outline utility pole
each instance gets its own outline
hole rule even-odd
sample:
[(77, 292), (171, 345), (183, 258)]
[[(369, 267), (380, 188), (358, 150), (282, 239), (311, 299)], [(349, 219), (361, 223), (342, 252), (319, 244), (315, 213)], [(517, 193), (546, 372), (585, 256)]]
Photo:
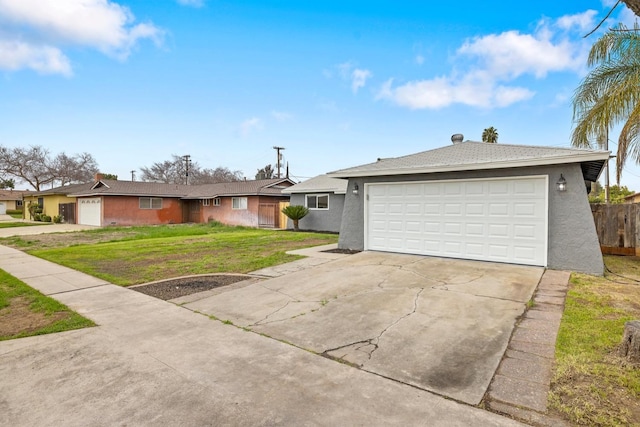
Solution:
[[(608, 204), (610, 203), (610, 197), (609, 174), (609, 159), (607, 159), (605, 165), (605, 203)], [(604, 147), (605, 151), (608, 151), (608, 127), (605, 132), (604, 139)]]
[(131, 180), (132, 182), (135, 181), (135, 170), (131, 170)]
[(284, 147), (274, 146), (273, 145), (273, 150), (274, 148), (277, 152), (277, 178), (281, 178), (281, 164), (282, 156), (280, 152), (285, 149)]
[(183, 158), (185, 161), (185, 184), (188, 185), (189, 185), (189, 173), (190, 155), (184, 155)]

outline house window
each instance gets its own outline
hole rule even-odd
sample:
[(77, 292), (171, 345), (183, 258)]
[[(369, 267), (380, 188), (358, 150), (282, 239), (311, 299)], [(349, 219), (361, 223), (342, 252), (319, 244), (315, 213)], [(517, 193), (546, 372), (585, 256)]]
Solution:
[(246, 210), (247, 208), (247, 197), (233, 197), (232, 200), (232, 209), (237, 210)]
[(210, 199), (203, 199), (202, 201), (202, 205), (205, 206), (210, 206)]
[(44, 204), (44, 199), (41, 197), (39, 197), (38, 200), (38, 206), (41, 208), (43, 208)]
[(221, 200), (220, 202), (220, 198), (214, 198), (213, 201), (213, 206), (220, 206)]
[(18, 207), (22, 207), (23, 205), (23, 201), (21, 200), (16, 200), (15, 204), (17, 208)]
[(162, 198), (144, 197), (140, 197), (139, 200), (139, 208), (142, 209), (162, 209)]
[(329, 210), (329, 194), (324, 194), (322, 195), (306, 195), (306, 207), (310, 209), (317, 210)]

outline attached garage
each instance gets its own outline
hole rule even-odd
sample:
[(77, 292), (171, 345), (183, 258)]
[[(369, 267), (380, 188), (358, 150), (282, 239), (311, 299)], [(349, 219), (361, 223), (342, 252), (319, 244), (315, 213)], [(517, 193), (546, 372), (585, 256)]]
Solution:
[(587, 184), (597, 180), (610, 153), (605, 151), (537, 146), (525, 146), (462, 141), (462, 135), (451, 139), (455, 144), (402, 157), (380, 159), (376, 162), (328, 173), (329, 177), (348, 180), (338, 247), (347, 250), (370, 250), (538, 266), (602, 275), (604, 266), (586, 190)]
[(368, 196), (365, 212), (366, 220), (365, 249), (468, 259), (546, 266), (547, 248), (547, 176), (512, 179), (485, 179), (366, 184), (366, 192)]
[(77, 200), (78, 212), (78, 224), (97, 226), (101, 226), (102, 208), (101, 197), (95, 197), (93, 198), (80, 198)]

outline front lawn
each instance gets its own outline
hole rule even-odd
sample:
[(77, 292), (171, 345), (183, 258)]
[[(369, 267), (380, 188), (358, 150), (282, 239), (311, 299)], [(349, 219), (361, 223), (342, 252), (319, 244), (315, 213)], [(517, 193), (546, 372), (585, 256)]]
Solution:
[(550, 398), (551, 408), (576, 425), (605, 426), (634, 425), (640, 427), (640, 367), (630, 365), (617, 355), (617, 348), (621, 341), (625, 321), (640, 319), (640, 259), (635, 257), (621, 257), (607, 256), (604, 261), (610, 270), (604, 278), (574, 273), (571, 278), (569, 291), (556, 345), (556, 363)]
[(26, 250), (30, 254), (49, 260), (103, 279), (115, 284), (126, 286), (193, 274), (218, 273), (244, 273), (294, 260), (300, 257), (285, 254), (289, 250), (338, 242), (337, 235), (331, 234), (296, 232), (224, 226), (217, 224), (197, 224), (148, 227), (116, 227), (61, 235), (24, 236), (4, 239), (0, 239), (0, 243)]
[(0, 222), (0, 229), (5, 228), (24, 227), (31, 226), (46, 225), (51, 223), (34, 222), (36, 223), (30, 222), (15, 222), (9, 221), (11, 222)]
[(93, 326), (93, 322), (70, 310), (66, 306), (28, 286), (24, 283), (3, 270), (0, 270), (0, 341), (5, 340), (30, 336), (46, 334)]

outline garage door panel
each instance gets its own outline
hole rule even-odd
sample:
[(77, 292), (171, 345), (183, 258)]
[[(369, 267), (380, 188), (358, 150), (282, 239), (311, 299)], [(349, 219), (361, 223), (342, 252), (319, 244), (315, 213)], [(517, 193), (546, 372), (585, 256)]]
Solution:
[(547, 237), (547, 186), (545, 177), (529, 177), (524, 178), (459, 181), (423, 182), (367, 185), (367, 201), (366, 249), (389, 251), (536, 265), (546, 265)]
[(79, 199), (78, 204), (78, 224), (87, 225), (97, 226), (101, 226), (101, 198), (87, 198), (85, 199)]

